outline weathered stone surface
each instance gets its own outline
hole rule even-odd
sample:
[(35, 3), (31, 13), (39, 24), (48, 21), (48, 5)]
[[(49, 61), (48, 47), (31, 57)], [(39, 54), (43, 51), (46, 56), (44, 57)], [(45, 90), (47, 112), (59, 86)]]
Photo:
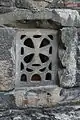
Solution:
[[(48, 0), (47, 1), (43, 0), (35, 1), (37, 0), (28, 0), (30, 1), (26, 0), (16, 0), (15, 5), (17, 6), (15, 7), (21, 8), (28, 9), (34, 12), (37, 11), (38, 11), (45, 8), (49, 3)], [(49, 2), (51, 3), (52, 0)]]
[(49, 107), (59, 103), (63, 98), (63, 96), (60, 96), (60, 94), (61, 88), (60, 88), (56, 86), (50, 87), (52, 86), (47, 86), (49, 87), (45, 87), (31, 88), (32, 89), (28, 88), (30, 90), (23, 89), (25, 90), (21, 89), (16, 90), (14, 95), (15, 97), (15, 101), (17, 106), (20, 107), (26, 107), (30, 106), (33, 107), (31, 106), (35, 107), (44, 106), (45, 107)]
[(80, 27), (78, 30), (78, 40), (77, 53), (77, 72), (76, 77), (77, 81), (77, 85), (80, 85)]
[(15, 3), (16, 7), (21, 8), (29, 9), (33, 10), (31, 11), (36, 10), (34, 11), (46, 8), (52, 8), (50, 9), (55, 8), (59, 8), (64, 7), (64, 3), (63, 0), (28, 0), (30, 1), (26, 0), (16, 0)]
[(14, 8), (10, 7), (0, 7), (0, 14), (8, 13), (14, 11)]
[(28, 19), (29, 20), (33, 18), (33, 15), (31, 11), (30, 10), (18, 9), (13, 10), (15, 11), (5, 14), (1, 14), (0, 17), (0, 25), (7, 24), (9, 25), (10, 24), (13, 22), (15, 22), (19, 20), (23, 20), (26, 19), (27, 20)]
[[(61, 61), (62, 65), (62, 68), (64, 68), (59, 71), (60, 85), (63, 87), (71, 87), (76, 86), (76, 74), (77, 68), (76, 64), (77, 50), (76, 52), (77, 48), (77, 42), (78, 38), (77, 33), (77, 29), (75, 28), (63, 28), (62, 30), (61, 28), (62, 35), (61, 33), (61, 38), (64, 48), (65, 46), (65, 51), (63, 48), (61, 49), (60, 47), (59, 53), (59, 57)], [(64, 50), (64, 52), (62, 51)]]
[(79, 27), (80, 25), (80, 17), (78, 11), (69, 9), (57, 9), (55, 10), (58, 15), (60, 18), (60, 22), (62, 26), (75, 26)]
[(64, 0), (52, 0), (51, 4), (49, 1), (49, 5), (48, 3), (47, 8), (52, 8), (50, 9), (57, 8), (64, 8), (65, 7)]
[[(13, 108), (15, 107), (15, 99), (13, 95), (11, 94), (0, 93), (0, 111), (3, 110)], [(1, 117), (1, 113), (0, 115)]]
[(71, 104), (79, 104), (80, 102), (80, 88), (75, 89), (77, 88), (73, 88), (65, 89), (63, 88), (60, 93), (60, 96), (63, 96), (62, 102), (61, 100), (59, 103), (64, 104), (65, 103), (66, 104), (70, 103)]
[(36, 20), (34, 19), (39, 20), (39, 19), (41, 20), (45, 19), (46, 20), (52, 20), (52, 21), (57, 23), (63, 26), (74, 26), (79, 27), (80, 25), (80, 17), (78, 11), (69, 9), (49, 9), (47, 8), (43, 10), (44, 9), (38, 10), (40, 11), (36, 11), (34, 12), (30, 10), (32, 9), (20, 9), (16, 8), (14, 11), (6, 14), (1, 14), (0, 17), (0, 24), (11, 24), (12, 22), (16, 22), (16, 21), (24, 19), (29, 20)]
[(0, 118), (0, 120), (13, 120), (11, 119), (16, 120), (79, 120), (80, 118), (80, 106), (61, 106), (57, 107), (57, 106), (53, 108), (30, 108), (19, 110), (18, 108), (17, 110), (15, 109), (12, 110), (12, 109), (6, 111), (0, 112), (0, 114), (2, 114), (2, 116)]
[(0, 28), (0, 91), (5, 91), (10, 90), (14, 88), (14, 84), (15, 72), (15, 56), (14, 49), (15, 45), (14, 42), (15, 44), (14, 39), (14, 35), (15, 31), (14, 30), (10, 28), (10, 29), (6, 27), (7, 28)]
[(14, 0), (0, 0), (0, 6), (4, 6), (9, 7), (14, 5)]

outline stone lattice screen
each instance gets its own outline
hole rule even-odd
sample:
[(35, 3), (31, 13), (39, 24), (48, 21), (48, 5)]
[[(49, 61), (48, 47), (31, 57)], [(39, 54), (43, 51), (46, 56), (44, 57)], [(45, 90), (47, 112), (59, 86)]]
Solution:
[(16, 40), (16, 69), (17, 85), (20, 84), (20, 80), (21, 82), (21, 86), (23, 86), (23, 87), (27, 85), (29, 86), (31, 85), (35, 86), (38, 85), (46, 85), (55, 84), (55, 80), (57, 76), (57, 31), (48, 29), (25, 29), (17, 33)]

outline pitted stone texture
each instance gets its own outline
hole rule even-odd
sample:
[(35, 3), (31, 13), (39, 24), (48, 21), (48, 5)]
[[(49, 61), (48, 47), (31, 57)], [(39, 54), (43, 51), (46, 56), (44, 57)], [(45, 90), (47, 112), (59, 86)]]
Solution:
[(0, 15), (0, 23), (1, 25), (5, 24), (9, 24), (8, 25), (12, 23), (13, 22), (17, 23), (16, 22), (16, 21), (24, 19), (22, 20), (36, 20), (34, 19), (39, 20), (44, 20), (42, 19), (48, 20), (52, 20), (52, 21), (57, 23), (58, 25), (67, 26), (74, 26), (79, 27), (80, 25), (80, 16), (78, 12), (79, 11), (68, 9), (47, 9), (49, 8), (42, 9), (38, 11), (39, 10), (35, 11), (33, 10), (32, 12), (31, 9), (20, 9), (16, 8), (14, 11), (9, 13), (3, 14)]
[(14, 36), (15, 32), (14, 30), (10, 28), (11, 29), (7, 28), (0, 28), (0, 91), (6, 91), (10, 90), (14, 88), (14, 80), (13, 82), (15, 75), (15, 55), (14, 51), (15, 43)]
[(77, 53), (77, 75), (76, 73), (77, 84), (80, 85), (80, 27), (78, 30), (78, 40)]
[(60, 88), (56, 86), (51, 88), (49, 85), (48, 87), (44, 88), (46, 87), (31, 88), (31, 90), (29, 87), (29, 90), (23, 89), (25, 90), (21, 89), (22, 90), (19, 89), (15, 91), (15, 101), (17, 106), (20, 107), (26, 108), (27, 107), (31, 107), (29, 106), (34, 107), (38, 107), (43, 106), (44, 107), (48, 107), (58, 104), (63, 98), (63, 96), (60, 96), (60, 94), (61, 88)]
[[(15, 99), (13, 95), (11, 94), (0, 93), (0, 110), (3, 110), (13, 108), (15, 107)], [(1, 118), (1, 113), (0, 116)]]
[(80, 106), (58, 106), (57, 108), (57, 106), (53, 108), (34, 108), (20, 109), (22, 110), (17, 109), (17, 110), (15, 109), (11, 110), (11, 109), (6, 111), (5, 113), (5, 111), (1, 111), (0, 114), (2, 114), (2, 117), (1, 115), (0, 120), (79, 120), (80, 118)]
[(0, 5), (0, 14), (8, 13), (14, 11), (15, 8), (9, 7), (1, 7)]
[(31, 9), (32, 11), (36, 10), (35, 11), (47, 8), (52, 8), (50, 9), (54, 8), (57, 8), (64, 7), (64, 3), (63, 0), (28, 0), (30, 1), (26, 0), (16, 0), (15, 3), (16, 7), (20, 8)]
[(77, 68), (76, 64), (77, 50), (76, 52), (77, 46), (77, 42), (78, 38), (77, 33), (77, 29), (75, 28), (64, 28), (60, 30), (62, 31), (61, 36), (62, 44), (63, 42), (65, 49), (66, 47), (65, 51), (62, 47), (62, 50), (60, 47), (59, 53), (59, 57), (61, 61), (63, 67), (64, 68), (59, 71), (60, 85), (63, 87), (71, 87), (76, 86), (76, 74)]
[(0, 0), (0, 6), (10, 7), (14, 5), (14, 0)]
[(31, 19), (32, 20), (33, 19), (33, 15), (31, 11), (30, 10), (20, 9), (16, 9), (12, 12), (10, 12), (5, 14), (1, 14), (0, 17), (0, 25), (6, 24), (11, 25), (14, 21), (16, 24), (16, 21), (21, 20), (30, 20)]
[(77, 104), (79, 104), (80, 102), (80, 88), (76, 88), (78, 89), (74, 88), (66, 89), (63, 88), (60, 93), (61, 96), (63, 96), (63, 100), (59, 102), (62, 104), (66, 103), (65, 104), (71, 103), (70, 104), (76, 103)]
[(48, 1), (42, 0), (37, 1), (35, 0), (16, 0), (15, 3), (16, 7), (21, 8), (30, 9), (32, 11), (37, 11), (41, 9), (43, 9), (48, 5)]
[(61, 24), (63, 26), (75, 26), (79, 27), (80, 25), (80, 16), (77, 10), (65, 9), (57, 9), (55, 10), (58, 15), (59, 15)]
[[(49, 2), (49, 3), (46, 8), (50, 8), (53, 9), (53, 8), (63, 8), (66, 7), (64, 6), (64, 0), (52, 0), (52, 2), (51, 3)], [(47, 0), (46, 0), (47, 1)], [(49, 1), (49, 0), (48, 1)]]
[(15, 5), (16, 3), (16, 7), (28, 9), (29, 7), (29, 9), (32, 8), (36, 10), (38, 10), (42, 8), (44, 9), (45, 7), (53, 9), (54, 8), (70, 8), (79, 9), (80, 5), (80, 1), (78, 0), (28, 0), (30, 1), (26, 0), (16, 0)]

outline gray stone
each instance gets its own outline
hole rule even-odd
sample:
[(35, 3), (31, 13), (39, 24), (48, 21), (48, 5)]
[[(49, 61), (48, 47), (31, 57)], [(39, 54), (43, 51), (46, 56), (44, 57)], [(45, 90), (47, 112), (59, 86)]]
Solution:
[(6, 28), (8, 27), (4, 28), (0, 28), (0, 91), (5, 91), (10, 90), (14, 88), (14, 84), (15, 72), (15, 54), (14, 49), (15, 45), (14, 45), (15, 43), (14, 38), (15, 30), (14, 30), (10, 28)]
[(80, 106), (74, 106), (66, 105), (64, 106), (56, 106), (53, 108), (34, 108), (20, 109), (22, 110), (17, 109), (16, 111), (16, 109), (10, 110), (12, 109), (8, 110), (7, 110), (6, 114), (4, 111), (0, 113), (2, 113), (3, 114), (1, 118), (0, 116), (0, 120), (13, 120), (11, 119), (16, 120), (79, 120), (80, 118)]
[(62, 90), (60, 92), (60, 96), (64, 96), (63, 97), (62, 101), (60, 101), (61, 104), (65, 104), (63, 103), (68, 104), (70, 103), (71, 104), (77, 104), (78, 105), (80, 101), (80, 88), (75, 89), (77, 88), (72, 88), (66, 89), (62, 88)]
[(65, 9), (55, 9), (56, 12), (60, 18), (60, 22), (62, 26), (73, 26), (76, 27), (74, 26), (79, 27), (80, 25), (80, 18), (79, 14), (77, 10)]
[(80, 29), (78, 29), (78, 40), (77, 53), (77, 72), (76, 77), (77, 81), (77, 85), (80, 85)]
[(0, 0), (0, 6), (2, 6), (9, 7), (14, 5), (14, 0)]
[(47, 9), (42, 9), (35, 11), (36, 10), (31, 11), (31, 9), (20, 9), (16, 8), (13, 12), (10, 12), (6, 14), (1, 14), (0, 17), (0, 24), (11, 24), (12, 22), (16, 22), (16, 21), (24, 19), (22, 20), (36, 20), (34, 19), (39, 20), (39, 19), (41, 20), (45, 19), (46, 20), (50, 19), (51, 20), (54, 22), (55, 22), (59, 25), (66, 26), (74, 26), (79, 27), (80, 25), (80, 17), (78, 11), (69, 9), (51, 9), (45, 8)]
[(10, 12), (5, 14), (1, 14), (0, 17), (0, 25), (2, 25), (6, 24), (4, 25), (8, 24), (9, 25), (13, 23), (14, 21), (16, 24), (16, 21), (23, 20), (30, 20), (31, 19), (32, 21), (33, 16), (32, 12), (30, 10), (20, 9), (16, 9), (12, 12)]
[(45, 7), (48, 8), (52, 8), (50, 9), (57, 8), (64, 8), (65, 7), (64, 4), (64, 0), (52, 0), (51, 4), (49, 1), (49, 4)]
[[(37, 11), (45, 8), (49, 3), (49, 1), (47, 0), (38, 0), (40, 1), (32, 0), (16, 0), (15, 3), (16, 7), (21, 8), (28, 9), (32, 11)], [(50, 2), (51, 4), (51, 1)]]
[(76, 75), (77, 67), (76, 62), (77, 50), (76, 52), (77, 46), (77, 42), (78, 38), (77, 33), (77, 29), (75, 28), (65, 28), (61, 29), (61, 39), (63, 44), (65, 48), (65, 51), (62, 47), (62, 50), (60, 47), (59, 53), (59, 57), (62, 64), (62, 69), (60, 70), (59, 71), (60, 85), (63, 87), (71, 87), (76, 86)]
[[(13, 108), (15, 107), (15, 99), (13, 95), (11, 94), (0, 93), (0, 110), (3, 110)], [(0, 118), (2, 116), (0, 113)]]
[(15, 5), (17, 6), (15, 7), (22, 8), (36, 10), (38, 10), (46, 8), (52, 8), (50, 9), (55, 8), (60, 8), (64, 7), (64, 3), (63, 0), (28, 0), (30, 1), (26, 0), (16, 0)]
[(27, 90), (25, 87), (25, 89), (21, 88), (23, 89), (18, 88), (18, 90), (16, 87), (15, 94), (14, 92), (16, 106), (24, 108), (31, 107), (42, 107), (40, 106), (44, 107), (48, 107), (53, 106), (57, 104), (61, 101), (62, 101), (63, 97), (64, 99), (63, 95), (61, 96), (60, 97), (61, 88), (60, 88), (56, 86), (45, 86), (47, 87), (41, 86), (43, 87), (28, 88), (27, 86)]
[(10, 7), (0, 7), (0, 14), (8, 13), (14, 11), (14, 8)]

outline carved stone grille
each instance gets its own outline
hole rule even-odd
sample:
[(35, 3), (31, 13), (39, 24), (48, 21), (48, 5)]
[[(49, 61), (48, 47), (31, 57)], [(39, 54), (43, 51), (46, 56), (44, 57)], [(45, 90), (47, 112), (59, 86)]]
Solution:
[(23, 86), (27, 86), (25, 85), (31, 86), (44, 85), (55, 84), (56, 77), (57, 73), (57, 39), (56, 37), (57, 31), (53, 30), (43, 29), (26, 29), (18, 32), (16, 38), (16, 60), (17, 58), (16, 65), (16, 72), (17, 80), (16, 85)]

